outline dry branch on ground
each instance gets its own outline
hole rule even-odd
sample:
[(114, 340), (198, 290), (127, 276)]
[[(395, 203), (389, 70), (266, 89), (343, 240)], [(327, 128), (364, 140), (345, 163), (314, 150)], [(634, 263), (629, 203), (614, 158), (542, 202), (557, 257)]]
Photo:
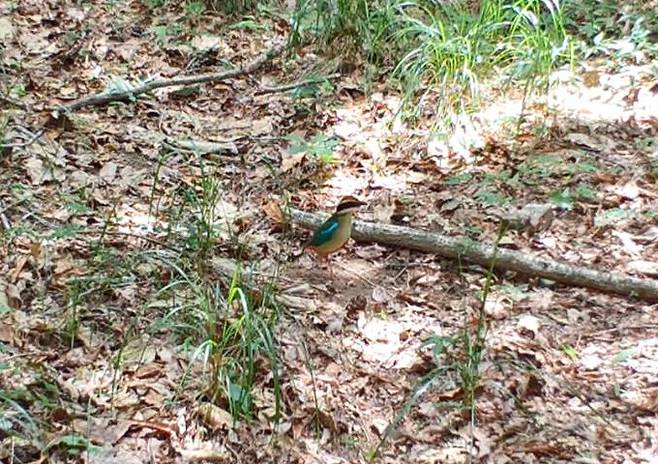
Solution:
[[(374, 242), (385, 245), (393, 245), (426, 252), (435, 253), (448, 258), (459, 258), (485, 266), (490, 266), (494, 259), (497, 268), (512, 271), (531, 276), (547, 278), (566, 285), (580, 286), (652, 301), (658, 300), (658, 281), (647, 279), (641, 279), (614, 272), (596, 270), (580, 266), (562, 263), (516, 251), (479, 243), (463, 237), (452, 237), (395, 225), (370, 223), (361, 221), (355, 221), (352, 236), (357, 241)], [(327, 217), (292, 209), (288, 212), (293, 220), (306, 228), (318, 227)]]
[(258, 69), (268, 62), (280, 55), (288, 45), (284, 42), (273, 46), (265, 52), (252, 61), (240, 67), (223, 72), (189, 76), (170, 79), (162, 79), (154, 80), (140, 86), (121, 92), (103, 93), (83, 98), (63, 107), (64, 112), (72, 112), (85, 107), (103, 105), (111, 102), (120, 101), (124, 101), (132, 99), (139, 95), (161, 88), (175, 86), (188, 86), (196, 84), (212, 82), (217, 82), (251, 73)]

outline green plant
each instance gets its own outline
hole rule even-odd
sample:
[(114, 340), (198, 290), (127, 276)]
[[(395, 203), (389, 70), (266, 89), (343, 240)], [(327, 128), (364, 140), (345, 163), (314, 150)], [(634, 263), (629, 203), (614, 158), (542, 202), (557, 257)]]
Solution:
[(69, 456), (78, 456), (83, 452), (98, 453), (102, 452), (102, 448), (93, 445), (89, 439), (78, 435), (66, 435), (62, 436), (58, 436), (46, 445), (44, 452), (47, 452), (55, 448), (63, 448)]
[(649, 220), (653, 220), (658, 217), (658, 213), (656, 210), (652, 209), (647, 209), (642, 213), (644, 217), (645, 217)]
[(228, 14), (236, 15), (252, 10), (258, 6), (258, 0), (205, 0), (211, 10), (221, 11)]
[(232, 24), (227, 28), (230, 30), (235, 30), (262, 31), (266, 31), (270, 29), (269, 25), (265, 24), (258, 23), (253, 17), (249, 17), (236, 23)]
[(575, 361), (578, 359), (579, 355), (577, 351), (573, 346), (566, 344), (562, 346), (562, 350), (565, 354), (571, 361)]
[(658, 162), (650, 162), (648, 168), (648, 175), (655, 185), (658, 186)]
[(160, 45), (165, 44), (169, 39), (169, 37), (179, 35), (182, 31), (182, 26), (177, 24), (169, 24), (167, 25), (161, 25), (155, 26), (151, 28), (151, 32), (154, 34), (156, 42)]
[[(192, 220), (187, 221), (187, 234), (185, 238), (185, 249), (195, 253), (197, 262), (203, 263), (218, 240), (219, 234), (219, 226), (223, 211), (219, 211), (218, 207), (222, 194), (222, 187), (219, 178), (202, 172), (197, 188), (189, 188), (184, 193), (184, 203), (192, 209)], [(228, 228), (229, 235), (232, 229)]]
[(456, 186), (462, 184), (464, 184), (470, 182), (473, 178), (473, 174), (469, 173), (463, 173), (461, 174), (455, 175), (450, 177), (446, 179), (445, 184), (448, 186)]
[(162, 7), (167, 3), (167, 0), (141, 0), (142, 4), (143, 4), (148, 8), (152, 10)]
[(576, 187), (574, 193), (576, 198), (587, 201), (595, 201), (598, 197), (597, 191), (589, 184), (585, 183), (579, 183)]
[(74, 224), (66, 224), (56, 228), (55, 227), (49, 235), (49, 238), (55, 240), (53, 239), (70, 238), (75, 237), (79, 235), (84, 231), (84, 227), (80, 225)]
[(569, 187), (562, 190), (557, 190), (552, 193), (550, 197), (551, 202), (561, 209), (568, 210), (572, 210), (574, 202), (573, 196)]
[(502, 206), (507, 205), (511, 203), (511, 199), (504, 195), (496, 191), (485, 186), (476, 192), (476, 197), (483, 205), (488, 206)]
[[(191, 353), (192, 362), (181, 380), (179, 392), (189, 388), (191, 372), (200, 364), (203, 368), (202, 384), (196, 384), (202, 398), (229, 410), (236, 419), (252, 417), (257, 401), (254, 385), (267, 373), (275, 401), (271, 417), (277, 421), (281, 411), (278, 351), (274, 331), (278, 316), (271, 284), (255, 284), (237, 267), (229, 284), (214, 274), (214, 268), (209, 263), (212, 251), (220, 237), (227, 233), (230, 239), (238, 239), (231, 229), (231, 206), (224, 200), (222, 177), (208, 168), (203, 159), (198, 157), (200, 172), (194, 185), (172, 193), (160, 203), (158, 181), (159, 166), (151, 194), (149, 216), (167, 215), (169, 240), (182, 245), (182, 249), (154, 256), (164, 263), (171, 277), (153, 296), (159, 301), (153, 307), (162, 307), (165, 302), (169, 310), (152, 325), (149, 334), (165, 330), (173, 333), (185, 351)], [(163, 211), (161, 203), (169, 206)]]
[(9, 120), (9, 118), (8, 114), (3, 113), (0, 117), (0, 145), (4, 144), (6, 141), (6, 131)]
[(297, 2), (292, 21), (293, 28), (292, 35), (293, 43), (302, 43), (310, 38), (314, 38), (326, 44), (330, 44), (339, 40), (349, 48), (370, 61), (382, 64), (387, 63), (397, 55), (397, 43), (389, 41), (395, 29), (398, 6), (403, 4), (403, 0), (302, 0)]
[(317, 98), (318, 96), (330, 94), (334, 89), (333, 85), (326, 80), (322, 82), (312, 82), (308, 84), (300, 86), (291, 91), (291, 95), (296, 104), (300, 100), (306, 98)]
[(322, 164), (332, 164), (336, 162), (335, 153), (335, 149), (339, 144), (338, 140), (332, 137), (321, 134), (316, 135), (307, 141), (295, 134), (292, 134), (284, 137), (292, 143), (288, 151), (293, 154), (304, 152), (313, 157), (318, 158)]
[(0, 389), (0, 431), (4, 434), (12, 436), (40, 436), (40, 428), (33, 418), (32, 415), (23, 405), (32, 401), (32, 397), (27, 390), (19, 389)]
[(185, 11), (186, 15), (196, 18), (200, 17), (206, 10), (206, 6), (200, 1), (196, 0), (191, 0), (193, 1), (188, 1), (185, 5)]
[(21, 82), (16, 84), (11, 87), (10, 92), (9, 92), (11, 96), (18, 98), (22, 98), (26, 96), (27, 92), (25, 84)]
[(73, 349), (77, 337), (81, 319), (80, 312), (81, 301), (84, 293), (80, 280), (73, 280), (69, 286), (69, 300), (67, 307), (64, 332), (66, 337), (69, 339), (69, 348)]
[(658, 14), (655, 9), (645, 6), (641, 3), (621, 5), (617, 2), (606, 0), (587, 0), (579, 2), (565, 2), (565, 24), (569, 31), (576, 39), (574, 43), (580, 53), (586, 58), (593, 56), (608, 56), (618, 60), (629, 58), (639, 61), (648, 61), (658, 56), (658, 48), (655, 31), (658, 30)]
[(599, 213), (595, 216), (595, 223), (600, 225), (604, 225), (611, 224), (625, 220), (632, 216), (633, 212), (625, 209), (617, 208), (611, 208), (611, 209), (603, 211)]
[[(212, 403), (227, 404), (230, 412), (236, 418), (252, 416), (254, 407), (254, 386), (256, 381), (264, 377), (263, 367), (267, 365), (275, 400), (272, 419), (277, 421), (281, 413), (280, 366), (274, 328), (279, 314), (272, 295), (272, 287), (267, 285), (257, 291), (245, 283), (241, 271), (237, 269), (228, 287), (224, 290), (221, 285), (207, 283), (178, 267), (180, 279), (159, 293), (175, 292), (183, 301), (168, 312), (155, 329), (159, 330), (163, 327), (172, 327), (187, 343), (197, 345), (191, 358), (202, 363), (205, 375), (202, 395)], [(181, 382), (180, 389), (184, 388), (188, 380), (186, 375)]]

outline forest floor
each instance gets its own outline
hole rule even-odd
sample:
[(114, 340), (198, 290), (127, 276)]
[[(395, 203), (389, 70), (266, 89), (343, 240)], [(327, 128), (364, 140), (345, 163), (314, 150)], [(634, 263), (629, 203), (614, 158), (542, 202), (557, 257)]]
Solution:
[[(215, 72), (226, 63), (246, 63), (285, 37), (286, 24), (273, 15), (259, 24), (211, 16), (191, 20), (173, 7), (153, 15), (140, 2), (44, 2), (29, 0), (0, 6), (0, 84), (3, 136), (0, 161), (2, 239), (0, 247), (0, 462), (254, 462), (365, 463), (379, 445), (377, 462), (452, 463), (471, 462), (658, 463), (658, 304), (498, 271), (484, 305), (489, 324), (473, 409), (466, 408), (460, 367), (469, 361), (455, 349), (435, 354), (427, 339), (458, 336), (478, 319), (488, 272), (480, 267), (398, 247), (353, 242), (332, 258), (333, 276), (301, 249), (309, 231), (275, 227), (263, 207), (274, 202), (308, 211), (330, 212), (342, 195), (354, 195), (367, 203), (358, 219), (406, 226), (493, 243), (498, 235), (500, 210), (533, 203), (553, 205), (556, 217), (543, 231), (508, 231), (500, 244), (526, 253), (649, 279), (658, 279), (658, 79), (655, 62), (636, 60), (617, 67), (602, 59), (578, 63), (575, 72), (557, 72), (549, 95), (527, 105), (527, 117), (517, 126), (522, 99), (512, 94), (491, 97), (451, 135), (435, 136), (430, 115), (413, 125), (397, 118), (402, 98), (384, 82), (374, 82), (368, 95), (361, 90), (359, 69), (307, 92), (259, 90), (337, 71), (336, 62), (308, 51), (280, 57), (247, 75), (178, 92), (164, 87), (134, 101), (85, 108), (55, 120), (48, 108), (126, 84), (122, 81)], [(229, 284), (211, 265), (219, 257), (242, 262), (242, 274), (274, 276), (275, 294), (297, 303), (278, 309), (274, 332), (279, 358), (275, 376), (261, 353), (256, 358), (249, 416), (233, 421), (204, 360), (205, 346), (194, 334), (201, 319), (179, 317), (191, 303), (190, 288), (211, 283)], [(220, 154), (182, 149), (178, 141), (222, 141), (228, 149)], [(199, 218), (210, 219), (218, 238), (211, 249), (200, 251)], [(276, 399), (280, 399), (280, 419), (274, 420)], [(43, 123), (47, 129), (37, 140), (33, 137)], [(442, 373), (425, 382), (437, 367)]]

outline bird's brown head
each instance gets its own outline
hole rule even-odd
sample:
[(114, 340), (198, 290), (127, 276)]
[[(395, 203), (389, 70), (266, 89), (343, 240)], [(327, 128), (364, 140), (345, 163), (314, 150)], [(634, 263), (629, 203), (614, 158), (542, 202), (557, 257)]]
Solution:
[(336, 213), (341, 214), (352, 213), (356, 211), (362, 206), (367, 204), (352, 196), (344, 196), (340, 201), (336, 208)]

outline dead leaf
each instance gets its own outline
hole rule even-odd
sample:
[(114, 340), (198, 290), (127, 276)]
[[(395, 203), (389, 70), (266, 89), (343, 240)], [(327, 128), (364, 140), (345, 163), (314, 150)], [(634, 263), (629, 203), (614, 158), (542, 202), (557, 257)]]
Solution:
[(636, 182), (634, 180), (628, 182), (622, 186), (616, 186), (611, 189), (613, 192), (622, 197), (627, 199), (632, 200), (636, 199), (640, 194), (640, 190)]
[(653, 413), (658, 412), (658, 386), (653, 388), (649, 388), (642, 391), (627, 391), (622, 395), (623, 400), (642, 410)]
[(115, 444), (127, 433), (131, 426), (131, 422), (126, 420), (120, 420), (115, 424), (111, 425), (108, 419), (95, 418), (93, 417), (88, 419), (73, 419), (72, 424), (72, 430), (81, 435), (89, 438), (92, 443), (100, 445), (109, 444)]
[(628, 105), (632, 105), (638, 101), (638, 97), (641, 89), (636, 87), (629, 90), (627, 94), (624, 96), (623, 101)]
[[(14, 332), (13, 328), (11, 324), (7, 324), (3, 322), (0, 322), (0, 342), (10, 344), (12, 344), (14, 340)], [(0, 301), (0, 311), (2, 304)]]
[(427, 286), (434, 286), (440, 279), (438, 275), (436, 274), (423, 274), (414, 282), (418, 285)]
[(287, 172), (296, 166), (302, 164), (306, 157), (306, 152), (300, 152), (298, 153), (290, 154), (288, 153), (284, 154), (281, 163), (281, 172)]
[(528, 314), (521, 317), (517, 323), (517, 327), (522, 331), (528, 331), (532, 333), (532, 338), (536, 338), (539, 331), (540, 325), (540, 320), (536, 317)]
[(12, 40), (15, 33), (15, 29), (11, 22), (11, 20), (7, 17), (0, 17), (0, 42), (7, 44)]
[(571, 133), (567, 134), (565, 138), (574, 145), (583, 146), (595, 151), (601, 151), (606, 147), (593, 137), (586, 134), (580, 133)]
[(15, 283), (20, 273), (23, 269), (26, 263), (27, 263), (28, 257), (27, 255), (21, 255), (23, 256), (19, 257), (17, 262), (13, 269), (9, 275), (9, 283)]
[(121, 358), (122, 366), (129, 368), (136, 368), (140, 365), (148, 364), (153, 362), (155, 358), (156, 352), (151, 340), (147, 337), (139, 337), (132, 340), (124, 347), (121, 353)]
[(8, 284), (3, 278), (0, 278), (0, 314), (7, 312), (10, 308), (8, 296), (6, 292)]
[(198, 413), (205, 423), (210, 426), (215, 430), (226, 429), (232, 428), (234, 423), (234, 419), (229, 412), (211, 403), (206, 402), (200, 405), (198, 409)]
[(613, 231), (612, 235), (616, 236), (621, 242), (625, 251), (632, 257), (639, 257), (642, 251), (642, 247), (638, 246), (633, 239), (633, 237), (631, 234), (621, 231)]
[(189, 45), (195, 49), (201, 51), (213, 49), (218, 49), (223, 43), (222, 38), (218, 36), (206, 34), (194, 36), (189, 42)]
[(510, 301), (502, 298), (498, 298), (494, 296), (495, 297), (490, 297), (485, 301), (484, 308), (485, 313), (493, 318), (498, 320), (503, 319), (509, 315), (510, 309)]
[(658, 263), (644, 260), (637, 260), (627, 263), (626, 267), (629, 271), (638, 273), (653, 277), (658, 277)]
[(374, 244), (376, 245), (357, 247), (354, 249), (354, 253), (361, 259), (374, 259), (378, 258), (382, 256), (386, 250), (384, 247)]
[(89, 326), (85, 325), (80, 325), (77, 331), (77, 339), (83, 343), (86, 348), (92, 348), (96, 345), (97, 346), (101, 341), (101, 339), (96, 331), (92, 330)]
[(594, 70), (586, 72), (583, 75), (583, 81), (586, 87), (590, 88), (599, 86), (600, 82), (600, 76), (598, 72)]
[(37, 185), (57, 180), (63, 180), (65, 176), (61, 169), (52, 165), (46, 166), (43, 161), (36, 157), (30, 157), (24, 165), (31, 180), (32, 184)]
[(8, 302), (8, 306), (12, 308), (17, 309), (21, 306), (22, 302), (20, 295), (20, 291), (16, 285), (12, 284), (6, 284), (4, 291), (6, 298)]
[(285, 223), (285, 217), (283, 212), (278, 202), (274, 201), (270, 201), (262, 206), (263, 211), (275, 224), (280, 225)]
[(185, 462), (202, 462), (225, 463), (231, 462), (232, 456), (231, 454), (224, 450), (220, 450), (213, 448), (211, 449), (204, 449), (194, 450), (184, 449), (178, 450)]
[(345, 309), (346, 315), (348, 318), (355, 319), (355, 315), (362, 312), (366, 309), (367, 305), (367, 299), (362, 295), (357, 295), (350, 300)]
[(99, 172), (99, 176), (104, 182), (111, 183), (115, 179), (118, 167), (116, 163), (112, 162), (108, 162), (103, 166)]
[(396, 208), (394, 204), (376, 204), (373, 209), (373, 216), (376, 221), (380, 223), (391, 223), (391, 218), (394, 213)]
[(274, 133), (274, 125), (273, 121), (271, 117), (267, 117), (252, 121), (250, 134), (253, 136), (260, 135), (268, 135)]
[(342, 139), (347, 140), (356, 134), (360, 133), (360, 127), (357, 123), (349, 121), (341, 121), (334, 126), (334, 134), (338, 137)]
[(604, 360), (596, 353), (592, 353), (584, 355), (580, 358), (580, 363), (585, 370), (596, 370), (604, 364)]
[(447, 213), (455, 211), (455, 210), (461, 206), (463, 202), (461, 198), (457, 199), (455, 199), (449, 200), (442, 204), (440, 210), (442, 212)]
[(374, 302), (379, 303), (384, 303), (388, 302), (392, 299), (392, 295), (385, 288), (380, 286), (376, 286), (372, 292), (372, 298)]
[(134, 377), (140, 379), (152, 377), (156, 377), (163, 372), (162, 364), (157, 363), (151, 363), (141, 367), (134, 373)]

